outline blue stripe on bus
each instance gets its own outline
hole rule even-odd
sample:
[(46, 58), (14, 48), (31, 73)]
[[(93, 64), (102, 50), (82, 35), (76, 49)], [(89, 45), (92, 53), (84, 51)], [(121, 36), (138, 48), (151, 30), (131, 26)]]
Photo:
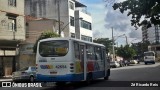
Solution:
[(83, 74), (84, 76), (83, 72), (82, 74), (74, 74), (60, 75), (56, 76), (46, 75), (37, 74), (37, 79), (36, 77), (37, 81), (42, 81), (51, 82), (64, 81), (79, 81), (84, 80)]
[[(68, 82), (73, 81), (80, 81), (84, 80), (84, 73), (80, 74), (74, 74), (60, 75), (56, 76), (46, 75), (37, 74), (37, 81), (41, 81), (52, 82), (64, 81)], [(93, 72), (92, 75), (93, 79), (95, 79), (104, 77), (105, 73), (104, 71), (96, 71), (98, 72)]]

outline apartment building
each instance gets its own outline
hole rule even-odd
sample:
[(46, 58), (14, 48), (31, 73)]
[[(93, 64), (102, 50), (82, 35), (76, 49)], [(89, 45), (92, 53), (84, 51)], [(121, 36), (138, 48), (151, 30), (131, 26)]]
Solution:
[(158, 25), (154, 25), (156, 26), (152, 25), (152, 27), (148, 28), (146, 28), (145, 24), (142, 28), (142, 37), (143, 41), (148, 41), (152, 44), (159, 44), (160, 42), (160, 26)]
[(44, 18), (53, 19), (63, 22), (63, 26), (65, 26), (58, 29), (57, 28), (57, 32), (59, 32), (64, 33), (64, 37), (70, 37), (84, 40), (88, 41), (92, 41), (93, 36), (92, 25), (92, 19), (91, 15), (87, 12), (87, 6), (75, 0), (25, 0), (25, 15), (29, 15), (40, 18)]
[(20, 42), (25, 40), (25, 33), (24, 16), (24, 0), (0, 0), (0, 74), (7, 75), (11, 75), (12, 72), (15, 71), (18, 65), (17, 56), (19, 52), (19, 44)]

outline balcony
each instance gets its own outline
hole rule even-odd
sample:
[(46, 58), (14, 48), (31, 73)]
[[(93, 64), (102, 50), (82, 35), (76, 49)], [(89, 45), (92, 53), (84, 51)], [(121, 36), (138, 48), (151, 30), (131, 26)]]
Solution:
[(79, 11), (88, 15), (91, 16), (91, 13), (88, 12), (86, 8), (77, 8), (74, 10)]

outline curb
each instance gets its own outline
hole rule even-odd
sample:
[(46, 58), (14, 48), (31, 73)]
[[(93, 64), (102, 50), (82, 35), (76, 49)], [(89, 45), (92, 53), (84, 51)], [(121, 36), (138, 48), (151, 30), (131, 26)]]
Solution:
[(0, 79), (0, 82), (8, 81), (12, 81), (12, 79)]

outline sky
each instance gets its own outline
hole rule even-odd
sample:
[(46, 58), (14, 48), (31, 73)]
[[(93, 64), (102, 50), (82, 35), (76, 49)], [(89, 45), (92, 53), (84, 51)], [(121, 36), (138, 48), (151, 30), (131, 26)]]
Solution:
[(113, 28), (114, 36), (116, 39), (116, 41), (115, 42), (119, 44), (117, 45), (125, 45), (126, 43), (126, 41), (125, 36), (117, 38), (117, 36), (119, 36), (125, 34), (127, 37), (128, 43), (135, 43), (141, 41), (142, 35), (142, 31), (141, 33), (140, 27), (137, 31), (132, 25), (131, 27), (130, 18), (131, 18), (130, 16), (128, 17), (126, 12), (123, 14), (118, 11), (120, 10), (113, 10), (112, 5), (116, 2), (121, 2), (126, 0), (77, 0), (80, 2), (86, 5), (87, 7), (87, 11), (91, 13), (92, 18), (92, 22), (93, 36), (95, 38), (112, 38), (112, 26)]

